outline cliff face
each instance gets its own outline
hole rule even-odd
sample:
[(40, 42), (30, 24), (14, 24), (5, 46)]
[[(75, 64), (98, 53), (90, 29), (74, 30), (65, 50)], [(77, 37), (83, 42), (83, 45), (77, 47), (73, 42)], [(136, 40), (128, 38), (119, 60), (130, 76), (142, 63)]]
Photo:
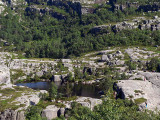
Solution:
[(7, 109), (8, 110), (3, 111), (5, 112), (0, 112), (0, 120), (25, 120), (24, 111), (20, 111)]

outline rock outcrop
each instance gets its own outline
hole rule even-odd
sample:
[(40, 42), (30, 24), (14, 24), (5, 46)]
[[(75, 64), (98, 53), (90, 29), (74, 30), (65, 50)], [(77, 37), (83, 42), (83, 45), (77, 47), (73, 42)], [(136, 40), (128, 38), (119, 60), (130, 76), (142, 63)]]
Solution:
[[(29, 93), (29, 95), (25, 94), (22, 93), (22, 96), (19, 97), (14, 100), (16, 103), (17, 101), (20, 102), (16, 104), (18, 105), (25, 104), (25, 108), (24, 106), (23, 109), (27, 109), (28, 106), (32, 105), (36, 105), (40, 100), (39, 96), (39, 92), (35, 93), (37, 92), (33, 93)], [(19, 109), (21, 109), (20, 107)]]
[(152, 51), (149, 51), (141, 50), (138, 48), (129, 48), (124, 51), (129, 55), (129, 56), (131, 60), (147, 59), (152, 58), (158, 56), (159, 56), (159, 54)]
[(159, 11), (160, 9), (160, 3), (156, 1), (157, 2), (150, 2), (144, 1), (144, 4), (143, 2), (135, 1), (125, 1), (121, 2), (116, 0), (111, 0), (109, 1), (112, 6), (112, 9), (117, 10), (122, 10), (123, 11), (128, 8), (133, 8), (137, 10), (138, 11), (142, 11), (146, 12), (153, 11)]
[(42, 113), (42, 117), (44, 117), (48, 119), (46, 120), (51, 120), (57, 117), (58, 117), (58, 112), (60, 108), (59, 108), (54, 105), (50, 105), (46, 107), (47, 108), (43, 110)]
[(83, 106), (90, 108), (92, 111), (94, 107), (99, 104), (102, 104), (102, 100), (100, 99), (93, 98), (87, 97), (80, 97), (75, 101), (79, 103)]
[[(3, 83), (10, 80), (14, 83), (18, 80), (26, 80), (28, 76), (29, 77), (32, 78), (37, 77), (41, 77), (49, 74), (53, 76), (54, 79), (55, 77), (55, 81), (59, 81), (64, 80), (66, 76), (67, 76), (66, 71), (62, 71), (61, 72), (62, 75), (59, 75), (59, 68), (55, 67), (59, 61), (60, 60), (44, 60), (38, 59), (40, 60), (31, 59), (33, 60), (25, 59), (18, 59), (17, 54), (11, 54), (8, 52), (0, 52), (0, 64), (2, 67), (0, 68), (2, 72), (0, 74), (2, 74)], [(63, 66), (68, 69), (69, 72), (73, 72), (74, 71), (71, 59), (62, 59)], [(13, 60), (13, 56), (15, 57)], [(1, 85), (1, 81), (0, 79), (0, 83)], [(7, 78), (8, 75), (8, 80)], [(62, 73), (64, 72), (64, 74)], [(12, 77), (9, 77), (10, 76)]]
[(41, 15), (48, 14), (53, 17), (58, 19), (59, 20), (63, 20), (61, 19), (65, 20), (66, 18), (66, 16), (62, 14), (55, 11), (52, 10), (54, 9), (49, 9), (48, 7), (44, 8), (39, 8), (38, 6), (34, 5), (27, 7), (25, 11), (26, 11), (28, 15), (31, 14), (37, 14), (37, 13)]
[(0, 68), (0, 84), (10, 84), (11, 83), (10, 78), (10, 70), (7, 66), (3, 65), (1, 65)]
[[(117, 93), (121, 92), (119, 91), (121, 90), (124, 94), (123, 98), (127, 98), (131, 99), (135, 101), (137, 99), (142, 98), (146, 99), (147, 107), (147, 109), (151, 110), (155, 110), (156, 109), (160, 110), (160, 100), (159, 102), (160, 96), (160, 88), (150, 82), (146, 80), (145, 81), (141, 80), (120, 80), (119, 82), (118, 80), (117, 87)], [(146, 109), (144, 102), (143, 102), (140, 104), (140, 108), (144, 108)], [(120, 95), (119, 97), (121, 97)]]
[[(67, 108), (60, 108), (54, 105), (50, 105), (45, 108), (42, 112), (42, 117), (47, 118), (47, 120), (51, 120), (55, 118), (61, 116), (59, 115), (65, 116), (65, 113), (67, 109), (71, 109), (71, 104), (73, 101), (68, 101), (64, 103), (66, 107)], [(75, 102), (79, 103), (83, 106), (90, 108), (92, 111), (96, 105), (101, 104), (102, 104), (102, 100), (100, 99), (93, 98), (87, 97), (80, 97), (76, 100), (75, 101)]]
[[(106, 64), (110, 66), (117, 65), (123, 65), (125, 63), (122, 59), (121, 61), (122, 58), (123, 60), (124, 56), (121, 51), (117, 51), (109, 54), (107, 53), (108, 54), (103, 54), (101, 58), (101, 61), (108, 63)], [(120, 58), (121, 58), (121, 59), (117, 59)]]
[(150, 72), (137, 71), (139, 72), (137, 74), (145, 77), (143, 78), (147, 80), (156, 86), (160, 88), (160, 73)]
[(10, 110), (8, 109), (3, 112), (0, 112), (0, 120), (25, 120), (25, 118), (24, 111)]
[(125, 20), (125, 21), (113, 24), (107, 25), (102, 25), (93, 27), (90, 31), (92, 34), (101, 34), (105, 33), (108, 34), (113, 31), (114, 32), (116, 33), (123, 30), (130, 30), (134, 29), (147, 30), (155, 31), (156, 30), (160, 30), (160, 18), (157, 16), (156, 16), (152, 19), (147, 19), (144, 17), (137, 17), (129, 21), (130, 20)]
[[(0, 107), (1, 105), (1, 101), (5, 101), (6, 102), (6, 106), (4, 107), (2, 103), (2, 108), (0, 110), (0, 120), (25, 120), (25, 116), (24, 114), (26, 109), (31, 105), (36, 105), (39, 101), (40, 100), (39, 96), (40, 92), (36, 91), (33, 90), (25, 87), (17, 87), (16, 85), (8, 84), (2, 84), (0, 87)], [(5, 92), (4, 94), (4, 91), (11, 91), (9, 92)], [(44, 92), (46, 91), (41, 91)], [(10, 93), (11, 92), (13, 93)]]

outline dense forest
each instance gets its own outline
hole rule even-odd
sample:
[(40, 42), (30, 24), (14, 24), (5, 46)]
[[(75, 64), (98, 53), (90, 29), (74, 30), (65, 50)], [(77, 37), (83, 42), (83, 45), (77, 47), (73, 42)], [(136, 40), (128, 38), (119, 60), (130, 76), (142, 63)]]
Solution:
[[(95, 35), (90, 31), (94, 26), (111, 23), (112, 22), (118, 22), (122, 21), (128, 17), (136, 15), (142, 15), (142, 11), (138, 11), (134, 8), (129, 8), (123, 11), (119, 10), (115, 11), (112, 10), (112, 5), (108, 4), (94, 5), (95, 9), (92, 14), (82, 14), (77, 10), (73, 6), (73, 4), (77, 6), (80, 4), (74, 3), (62, 1), (63, 4), (59, 6), (55, 5), (45, 5), (39, 4), (36, 6), (44, 8), (47, 7), (53, 11), (58, 14), (56, 17), (48, 12), (41, 14), (35, 10), (30, 10), (29, 5), (35, 2), (29, 3), (25, 5), (20, 6), (14, 10), (12, 10), (8, 7), (1, 15), (0, 23), (1, 25), (0, 37), (1, 39), (0, 46), (8, 46), (8, 50), (12, 51), (25, 52), (28, 58), (32, 57), (41, 58), (69, 58), (75, 56), (79, 56), (83, 53), (91, 51), (104, 49), (104, 48), (109, 46), (134, 45), (160, 45), (159, 31), (141, 30), (137, 29), (131, 30), (124, 30), (117, 33), (112, 31), (108, 34), (104, 32)], [(150, 12), (146, 15), (151, 16)]]

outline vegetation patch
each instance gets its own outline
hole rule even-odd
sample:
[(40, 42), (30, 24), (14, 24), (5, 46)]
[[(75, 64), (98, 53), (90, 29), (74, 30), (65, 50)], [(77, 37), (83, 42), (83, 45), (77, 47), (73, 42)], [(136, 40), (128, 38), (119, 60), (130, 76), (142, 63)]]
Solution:
[(142, 81), (144, 79), (140, 78), (136, 78), (133, 80), (141, 80)]
[(14, 82), (16, 81), (14, 80), (16, 80), (20, 77), (24, 76), (26, 74), (20, 69), (11, 69), (11, 81)]
[(137, 90), (133, 91), (137, 94), (137, 93), (144, 94), (143, 91), (139, 90)]
[(65, 105), (63, 103), (59, 103), (55, 101), (56, 102), (46, 101), (41, 101), (35, 106), (38, 106), (44, 109), (48, 106), (50, 105), (54, 105), (60, 108), (65, 108)]
[(147, 101), (147, 99), (143, 98), (136, 98), (138, 99), (134, 99), (134, 102), (139, 105), (140, 104), (141, 104)]
[(33, 90), (25, 87), (21, 87), (15, 86), (14, 89), (8, 88), (1, 90), (0, 91), (0, 92), (4, 98), (3, 100), (1, 96), (0, 99), (0, 112), (5, 110), (8, 109), (12, 109), (14, 110), (20, 108), (18, 107), (22, 107), (25, 105), (23, 104), (17, 105), (18, 102), (13, 102), (16, 98), (20, 97), (22, 93), (27, 93)]
[(14, 103), (11, 102), (15, 100), (15, 98), (16, 98), (21, 96), (21, 92), (16, 92), (16, 90), (8, 88), (6, 89), (0, 90), (0, 93), (2, 93), (2, 95), (5, 99), (5, 95), (7, 99), (4, 100), (3, 101), (1, 97), (0, 104), (0, 111), (4, 111), (4, 110), (9, 108), (14, 109), (16, 109), (20, 106), (18, 106)]

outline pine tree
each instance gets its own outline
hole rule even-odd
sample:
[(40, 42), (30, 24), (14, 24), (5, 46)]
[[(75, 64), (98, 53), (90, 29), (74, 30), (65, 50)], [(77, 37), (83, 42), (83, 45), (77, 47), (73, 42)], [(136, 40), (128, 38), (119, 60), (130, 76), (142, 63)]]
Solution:
[(53, 83), (55, 82), (52, 82), (50, 87), (49, 90), (49, 98), (51, 99), (56, 98), (57, 94), (57, 86)]

